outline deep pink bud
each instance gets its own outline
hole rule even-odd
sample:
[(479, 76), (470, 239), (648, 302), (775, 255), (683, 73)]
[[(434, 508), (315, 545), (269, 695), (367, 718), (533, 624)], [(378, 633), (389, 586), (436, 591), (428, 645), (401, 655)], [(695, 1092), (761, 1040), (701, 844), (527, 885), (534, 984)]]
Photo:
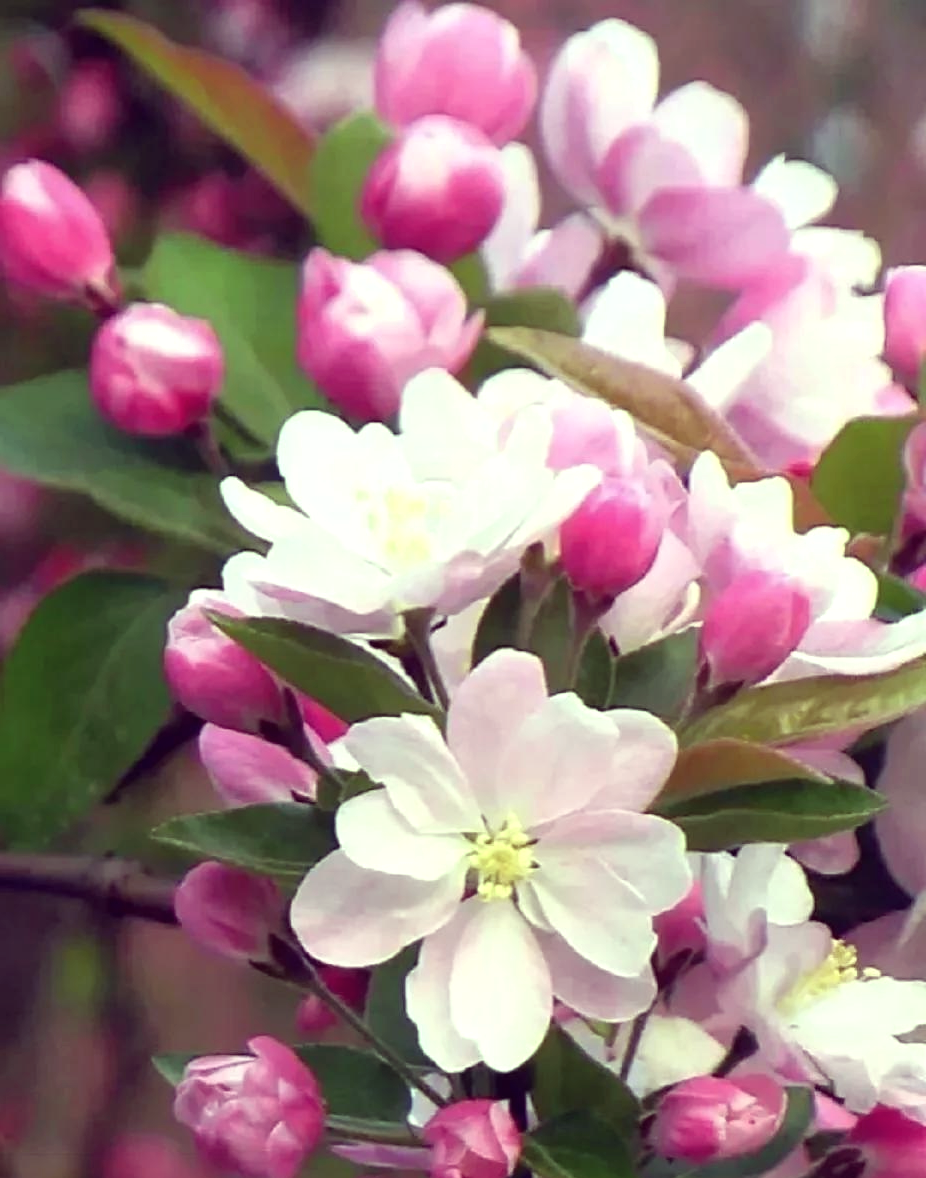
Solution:
[(430, 12), (414, 0), (408, 0), (395, 8), (382, 33), (375, 66), (375, 108), (382, 117), (396, 125), (406, 125), (425, 115), (445, 114), (478, 128), (499, 146), (517, 137), (525, 126), (536, 101), (537, 81), (535, 68), (521, 47), (518, 29), (508, 21), (485, 8), (467, 3), (450, 3)]
[(895, 1108), (878, 1106), (859, 1120), (843, 1145), (846, 1150), (851, 1148), (865, 1160), (864, 1178), (926, 1178), (926, 1125), (912, 1120)]
[(326, 744), (338, 739), (347, 732), (349, 725), (317, 701), (306, 696), (299, 694), (298, 699), (301, 712), (306, 725)]
[(9, 281), (35, 293), (50, 298), (80, 298), (89, 292), (112, 297), (113, 250), (103, 222), (89, 199), (71, 180), (55, 167), (39, 160), (31, 160), (9, 168), (0, 183), (0, 262)]
[(175, 1093), (174, 1116), (192, 1130), (204, 1159), (221, 1170), (254, 1178), (294, 1178), (308, 1153), (318, 1144), (324, 1129), (325, 1107), (315, 1076), (288, 1047), (269, 1036), (252, 1038), (247, 1045), (254, 1055), (201, 1057), (188, 1064)]
[(706, 610), (700, 635), (701, 653), (708, 667), (711, 685), (728, 684), (753, 684), (765, 679), (794, 651), (808, 629), (811, 618), (810, 599), (801, 585), (783, 574), (752, 570), (734, 578), (710, 603)]
[(758, 1150), (774, 1136), (780, 1123), (784, 1107), (784, 1094), (780, 1085), (767, 1076), (751, 1075), (734, 1082), (709, 1076), (702, 1076), (683, 1081), (671, 1089), (661, 1100), (650, 1133), (650, 1142), (658, 1153), (666, 1157), (698, 1162), (736, 1156)]
[(653, 926), (658, 938), (658, 952), (661, 961), (665, 962), (683, 951), (702, 951), (705, 945), (704, 908), (701, 882), (696, 881), (684, 898), (672, 908), (656, 915), (653, 920)]
[(445, 116), (435, 115), (417, 120), (380, 154), (369, 173), (363, 191), (361, 207), (363, 217), (379, 240), (390, 249), (414, 249), (443, 264), (452, 262), (480, 245), (495, 225), (504, 204), (505, 182), (499, 151), (478, 129)]
[(104, 323), (98, 330), (93, 344), (90, 363), (90, 387), (96, 405), (106, 418), (125, 432), (149, 436), (165, 436), (179, 433), (207, 416), (220, 391), (224, 373), (223, 349), (212, 327), (204, 320), (186, 317), (161, 304), (133, 304)]
[(506, 1178), (513, 1173), (521, 1148), (521, 1135), (504, 1102), (480, 1099), (461, 1101), (440, 1109), (425, 1125), (421, 1136), (432, 1148), (429, 1172), (432, 1178)]
[(113, 63), (104, 59), (80, 61), (72, 69), (59, 95), (57, 120), (60, 133), (67, 144), (80, 152), (94, 151), (104, 146), (116, 131), (122, 116), (122, 102), (117, 71)]
[(923, 360), (926, 355), (926, 266), (917, 265), (900, 267), (889, 270), (886, 277), (884, 307), (885, 329), (885, 360), (900, 378), (912, 387), (917, 385)]
[[(363, 1010), (370, 979), (369, 970), (319, 965), (316, 972), (327, 988), (358, 1012)], [(300, 1003), (296, 1016), (296, 1023), (300, 1032), (311, 1035), (316, 1035), (337, 1024), (339, 1018), (315, 994), (309, 994)]]
[(926, 593), (926, 564), (921, 565), (911, 573), (907, 579), (912, 586), (921, 592)]
[[(314, 799), (317, 775), (311, 768), (280, 746), (264, 740), (257, 736), (207, 723), (200, 733), (198, 745), (200, 758), (216, 791), (227, 805), (232, 806)], [(307, 734), (321, 757), (330, 759), (323, 743), (306, 728)]]
[(450, 273), (424, 256), (411, 251), (380, 252), (358, 265), (319, 248), (312, 251), (305, 264), (299, 310), (298, 358), (304, 369), (330, 399), (347, 414), (364, 421), (387, 420), (397, 412), (402, 388), (413, 376), (432, 366), (455, 372), (466, 362), (481, 332), (481, 314), (466, 318), (466, 296)]
[(227, 957), (243, 960), (261, 960), (268, 956), (270, 933), (279, 926), (283, 909), (282, 897), (272, 880), (221, 863), (208, 861), (200, 864), (187, 873), (174, 893), (174, 910), (179, 924), (190, 937), (204, 947)]
[(282, 695), (277, 681), (257, 659), (224, 635), (207, 619), (203, 611), (207, 609), (235, 617), (241, 616), (218, 591), (194, 590), (187, 603), (168, 623), (168, 640), (164, 657), (164, 669), (168, 684), (175, 698), (190, 711), (208, 721), (226, 728), (256, 731), (261, 721), (282, 722), (284, 716)]
[(562, 566), (573, 588), (594, 598), (606, 599), (615, 597), (640, 581), (653, 565), (663, 534), (667, 512), (663, 497), (646, 486), (642, 481), (616, 477), (606, 477), (589, 494), (577, 510), (562, 526), (560, 536)]

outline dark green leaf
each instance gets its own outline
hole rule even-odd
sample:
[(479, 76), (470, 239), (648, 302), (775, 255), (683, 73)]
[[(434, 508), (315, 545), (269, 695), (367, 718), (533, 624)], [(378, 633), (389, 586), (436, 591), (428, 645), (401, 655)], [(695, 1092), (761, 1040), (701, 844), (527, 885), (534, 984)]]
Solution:
[(878, 575), (878, 597), (876, 607), (876, 614), (880, 619), (892, 622), (911, 614), (917, 613), (926, 608), (926, 595), (906, 581), (888, 572)]
[(338, 1117), (349, 1117), (355, 1121), (396, 1123), (404, 1121), (410, 1109), (411, 1098), (408, 1086), (389, 1066), (375, 1056), (358, 1049), (336, 1045), (320, 1044), (294, 1047), (294, 1051), (313, 1071), (323, 1091), (330, 1115)]
[(311, 212), (309, 172), (314, 146), (312, 134), (265, 87), (250, 77), (241, 67), (198, 49), (174, 44), (155, 29), (129, 16), (101, 10), (85, 10), (77, 16), (78, 21), (120, 47), (173, 95), (193, 110), (212, 131), (231, 145), (284, 195), (299, 212)]
[(5, 663), (0, 708), (0, 835), (8, 847), (42, 846), (90, 810), (135, 762), (170, 715), (171, 702), (161, 670), (166, 623), (185, 597), (156, 579), (131, 573), (92, 572), (76, 578), (45, 598), (32, 614)]
[(640, 1114), (639, 1104), (634, 1095), (612, 1070), (586, 1053), (561, 1027), (553, 1023), (534, 1061), (534, 1082), (531, 1093), (536, 1112), (543, 1121), (565, 1113), (587, 1111), (613, 1127), (626, 1139), (635, 1134)]
[(693, 691), (698, 667), (698, 631), (693, 627), (676, 634), (672, 634), (632, 652), (618, 657), (614, 666), (613, 684), (608, 701), (608, 707), (634, 708), (651, 712), (671, 725), (678, 721)]
[[(531, 327), (568, 337), (578, 337), (581, 333), (581, 327), (575, 305), (560, 291), (553, 288), (538, 287), (515, 290), (493, 296), (484, 304), (485, 328)], [(492, 341), (491, 334), (486, 334), (481, 340), (466, 372), (467, 381), (473, 388), (491, 375), (511, 367), (518, 362), (507, 349)]]
[(152, 830), (152, 837), (159, 842), (176, 847), (204, 859), (214, 859), (285, 880), (299, 881), (308, 870), (336, 847), (331, 819), (312, 805), (297, 803), (254, 804), (253, 805), (174, 817)]
[(152, 1063), (161, 1076), (170, 1084), (175, 1087), (180, 1082), (186, 1065), (197, 1056), (193, 1053), (174, 1052), (160, 1054), (152, 1058)]
[(377, 1037), (408, 1063), (417, 1066), (427, 1066), (429, 1061), (420, 1048), (417, 1029), (406, 1013), (405, 983), (408, 975), (417, 962), (418, 946), (410, 946), (390, 960), (374, 968), (366, 1002), (365, 1015), (366, 1022)]
[(516, 574), (503, 584), (491, 598), (479, 621), (472, 651), (472, 667), (476, 666), (497, 649), (518, 646), (518, 623), (522, 605), (520, 577)]
[(823, 783), (799, 780), (744, 785), (678, 801), (656, 804), (654, 811), (672, 820), (686, 833), (689, 850), (717, 851), (748, 843), (763, 842), (790, 843), (853, 829), (864, 824), (885, 808), (885, 802), (879, 795), (865, 787), (843, 782)]
[(522, 1155), (523, 1162), (540, 1178), (634, 1178), (635, 1170), (626, 1140), (609, 1125), (586, 1111), (566, 1114), (544, 1123), (525, 1138)]
[(918, 415), (901, 417), (856, 418), (844, 426), (817, 461), (811, 484), (814, 494), (836, 523), (845, 526), (853, 533), (890, 534), (898, 511), (904, 483), (902, 452), (907, 436), (918, 420)]
[(895, 720), (926, 704), (926, 659), (921, 658), (879, 675), (861, 676), (823, 676), (773, 684), (741, 692), (729, 703), (713, 709), (681, 729), (680, 741), (683, 747), (720, 738), (732, 738), (763, 744), (786, 744), (859, 727), (869, 728)]
[(0, 390), (0, 467), (45, 485), (86, 495), (108, 512), (140, 527), (225, 556), (244, 546), (246, 538), (226, 510), (219, 495), (216, 478), (204, 472), (191, 449), (181, 442), (137, 440), (107, 425), (92, 406), (85, 372), (64, 371)]
[(391, 130), (369, 111), (347, 117), (326, 133), (318, 145), (311, 165), (311, 188), (313, 196), (313, 219), (319, 243), (332, 252), (355, 261), (362, 260), (377, 250), (378, 244), (363, 222), (360, 211), (360, 203), (364, 182), (374, 161), (393, 138)]
[(211, 242), (190, 235), (170, 234), (158, 238), (141, 277), (148, 296), (184, 314), (208, 319), (221, 340), (225, 357), (225, 375), (221, 403), (249, 432), (272, 448), (282, 423), (298, 409), (323, 407), (327, 404), (300, 369), (296, 360), (296, 306), (299, 282), (298, 268), (293, 264), (224, 249)]
[(470, 307), (482, 306), (489, 298), (490, 292), (489, 280), (485, 265), (479, 253), (475, 252), (466, 255), (447, 267), (461, 287), (465, 294)]
[(814, 1091), (808, 1087), (790, 1086), (785, 1089), (787, 1103), (781, 1125), (773, 1138), (759, 1150), (752, 1153), (718, 1161), (693, 1169), (685, 1170), (681, 1178), (750, 1178), (768, 1174), (783, 1161), (800, 1145), (810, 1128), (814, 1114)]
[(292, 621), (275, 619), (234, 619), (220, 614), (209, 614), (214, 624), (292, 686), (310, 696), (347, 723), (354, 723), (375, 716), (415, 713), (438, 717), (438, 710), (416, 693), (413, 688), (375, 656), (349, 641), (334, 634)]

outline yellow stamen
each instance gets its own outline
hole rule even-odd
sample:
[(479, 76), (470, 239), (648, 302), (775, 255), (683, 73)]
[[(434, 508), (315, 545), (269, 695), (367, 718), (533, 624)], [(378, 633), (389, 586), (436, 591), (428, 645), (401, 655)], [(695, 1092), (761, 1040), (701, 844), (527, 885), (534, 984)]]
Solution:
[(483, 901), (506, 900), (512, 896), (516, 884), (526, 879), (537, 866), (533, 861), (531, 849), (533, 843), (520, 822), (514, 815), (508, 815), (500, 828), (494, 832), (484, 832), (474, 838), (474, 849), (470, 852), (469, 860), (478, 875), (477, 893)]
[(857, 949), (840, 940), (834, 940), (829, 954), (820, 965), (802, 977), (777, 1004), (780, 1012), (786, 1015), (792, 1015), (845, 983), (879, 977), (880, 971), (867, 968), (860, 972), (857, 963)]

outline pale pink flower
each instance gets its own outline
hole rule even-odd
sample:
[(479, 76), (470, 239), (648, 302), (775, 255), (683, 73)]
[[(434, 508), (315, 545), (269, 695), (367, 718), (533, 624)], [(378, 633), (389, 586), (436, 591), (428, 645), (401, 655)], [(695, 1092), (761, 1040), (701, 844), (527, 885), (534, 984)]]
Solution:
[(641, 812), (658, 793), (674, 762), (677, 742), (669, 729), (651, 714), (622, 710), (601, 713), (587, 708), (572, 692), (548, 697), (541, 662), (529, 654), (502, 649), (485, 660), (464, 681), (450, 701), (446, 744), (433, 722), (417, 715), (374, 719), (353, 726), (343, 741), (347, 750), (383, 789), (350, 800), (337, 811), (336, 828), (341, 847), (310, 871), (293, 900), (291, 924), (306, 949), (320, 960), (348, 967), (384, 962), (405, 945), (423, 939), (421, 956), (407, 984), (407, 1006), (425, 1050), (441, 1067), (455, 1072), (482, 1059), (497, 1070), (510, 1071), (538, 1048), (552, 1016), (554, 996), (585, 1016), (617, 1022), (647, 1008), (655, 993), (650, 958), (656, 943), (651, 918), (680, 900), (691, 884), (682, 834), (673, 824)]
[(430, 1178), (508, 1178), (513, 1172), (521, 1150), (521, 1135), (505, 1103), (484, 1099), (460, 1101), (444, 1107), (434, 1114), (423, 1128), (422, 1139), (431, 1146), (429, 1169)]

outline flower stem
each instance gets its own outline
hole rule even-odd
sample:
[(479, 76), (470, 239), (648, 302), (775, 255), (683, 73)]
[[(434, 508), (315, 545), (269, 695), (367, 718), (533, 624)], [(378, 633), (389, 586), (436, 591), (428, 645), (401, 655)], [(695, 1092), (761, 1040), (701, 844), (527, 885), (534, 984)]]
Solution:
[(433, 614), (432, 610), (411, 610), (404, 614), (405, 632), (407, 640), (417, 656), (435, 697), (435, 700), (445, 711), (449, 704), (449, 693), (436, 660), (430, 638), (430, 630)]
[(626, 1083), (628, 1079), (633, 1063), (640, 1046), (647, 1023), (652, 1012), (652, 1006), (635, 1018), (632, 1025), (627, 1044), (621, 1063), (618, 1075), (620, 1080)]

